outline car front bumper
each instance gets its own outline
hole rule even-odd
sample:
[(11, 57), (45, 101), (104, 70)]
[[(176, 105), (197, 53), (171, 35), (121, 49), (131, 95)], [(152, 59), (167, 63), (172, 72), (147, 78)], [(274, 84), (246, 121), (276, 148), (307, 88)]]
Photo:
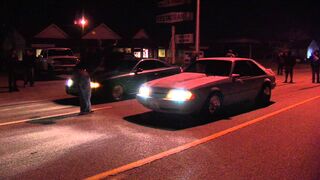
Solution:
[(148, 108), (157, 112), (169, 113), (178, 114), (191, 114), (197, 112), (199, 112), (201, 107), (199, 103), (195, 102), (194, 100), (188, 101), (179, 102), (175, 101), (168, 100), (159, 98), (147, 97), (142, 97), (138, 95), (137, 94), (136, 98), (138, 101), (140, 103), (147, 108)]

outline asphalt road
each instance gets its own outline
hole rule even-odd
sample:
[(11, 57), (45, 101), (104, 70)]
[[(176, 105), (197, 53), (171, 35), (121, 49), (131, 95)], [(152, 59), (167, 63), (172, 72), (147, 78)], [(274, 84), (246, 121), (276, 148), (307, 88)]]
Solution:
[(110, 102), (97, 99), (93, 100), (94, 113), (82, 116), (76, 115), (79, 110), (77, 98), (64, 94), (64, 81), (60, 79), (49, 81), (38, 81), (34, 87), (20, 88), (20, 92), (12, 93), (0, 92), (0, 179), (104, 179), (256, 179), (320, 179), (320, 117), (319, 113), (320, 97), (320, 84), (311, 84), (309, 68), (303, 67), (296, 70), (293, 84), (282, 83), (284, 76), (277, 76), (278, 85), (272, 93), (272, 102), (269, 106), (261, 108), (256, 107), (249, 103), (235, 105), (226, 109), (224, 113), (217, 117), (210, 119), (205, 119), (198, 117), (167, 115), (152, 112), (138, 104), (135, 99), (129, 99), (119, 102)]

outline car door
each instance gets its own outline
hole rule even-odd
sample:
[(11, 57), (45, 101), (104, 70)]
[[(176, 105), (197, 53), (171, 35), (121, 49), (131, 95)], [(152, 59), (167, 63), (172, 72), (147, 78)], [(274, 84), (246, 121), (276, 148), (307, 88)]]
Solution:
[(248, 60), (247, 63), (249, 64), (251, 73), (250, 84), (249, 97), (254, 98), (257, 96), (261, 89), (263, 85), (264, 81), (266, 77), (266, 73), (256, 64), (252, 61)]
[(235, 79), (232, 83), (232, 89), (233, 87), (231, 98), (236, 102), (243, 101), (249, 99), (250, 91), (253, 88), (251, 72), (251, 68), (247, 61), (243, 60), (239, 61), (237, 61), (235, 62), (232, 74), (239, 74), (239, 77), (235, 78)]
[(131, 73), (131, 77), (129, 78), (127, 82), (129, 89), (128, 88), (129, 93), (133, 93), (137, 92), (140, 85), (155, 78), (155, 76), (158, 74), (155, 74), (154, 70), (156, 67), (154, 62), (153, 64), (153, 60), (141, 60), (134, 68)]

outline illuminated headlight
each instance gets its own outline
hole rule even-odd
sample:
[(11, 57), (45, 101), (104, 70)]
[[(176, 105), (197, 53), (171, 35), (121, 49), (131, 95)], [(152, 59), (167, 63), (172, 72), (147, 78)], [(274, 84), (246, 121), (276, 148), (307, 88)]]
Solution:
[(72, 79), (68, 79), (66, 82), (66, 86), (70, 87), (73, 86), (74, 82)]
[(193, 98), (193, 94), (190, 91), (181, 89), (174, 89), (169, 91), (166, 97), (167, 100), (178, 101), (187, 101), (192, 99)]
[(151, 88), (146, 86), (141, 86), (139, 89), (138, 96), (145, 97), (150, 97), (151, 92)]
[(94, 89), (97, 88), (101, 87), (99, 86), (101, 85), (97, 82), (90, 82), (90, 87)]

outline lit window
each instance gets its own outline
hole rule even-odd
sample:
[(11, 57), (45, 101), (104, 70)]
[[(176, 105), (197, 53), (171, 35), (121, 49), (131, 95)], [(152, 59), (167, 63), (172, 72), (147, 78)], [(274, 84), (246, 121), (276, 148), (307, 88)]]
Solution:
[(143, 49), (143, 58), (148, 58), (149, 56), (149, 50), (147, 49)]
[(166, 57), (165, 49), (158, 49), (158, 57), (162, 58), (165, 57)]
[(137, 51), (135, 53), (134, 51), (134, 56), (137, 58), (141, 58), (141, 52)]

